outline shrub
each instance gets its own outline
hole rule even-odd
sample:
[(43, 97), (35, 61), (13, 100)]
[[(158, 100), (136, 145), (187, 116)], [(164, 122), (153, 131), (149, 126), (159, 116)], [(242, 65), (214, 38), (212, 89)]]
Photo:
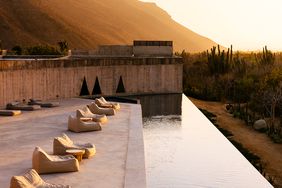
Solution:
[(23, 48), (22, 50), (21, 46), (17, 45), (18, 46), (14, 46), (11, 50), (17, 55), (22, 55)]
[(39, 45), (35, 46), (27, 47), (25, 50), (25, 55), (61, 55), (61, 54), (55, 47), (48, 45)]

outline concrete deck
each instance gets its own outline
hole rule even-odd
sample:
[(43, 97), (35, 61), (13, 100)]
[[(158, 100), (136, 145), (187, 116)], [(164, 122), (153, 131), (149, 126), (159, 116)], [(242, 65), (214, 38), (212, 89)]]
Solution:
[(75, 114), (75, 110), (88, 104), (91, 100), (77, 99), (69, 99), (60, 101), (62, 106), (50, 109), (44, 109), (32, 112), (25, 112), (21, 115), (16, 117), (4, 117), (0, 116), (0, 143), (1, 147), (0, 156), (0, 188), (9, 187), (10, 179), (13, 175), (21, 175), (32, 167), (32, 154), (35, 147), (39, 146), (49, 153), (52, 153), (53, 138), (65, 133), (73, 140), (77, 142), (90, 142), (96, 144), (97, 154), (92, 158), (83, 160), (80, 164), (80, 168), (79, 172), (69, 173), (62, 173), (46, 175), (40, 175), (44, 180), (51, 183), (68, 184), (74, 188), (79, 187), (88, 188), (118, 188), (122, 187), (129, 188), (142, 188), (146, 187), (146, 180), (142, 123), (142, 114), (140, 105), (132, 104), (121, 104), (121, 109), (116, 116), (108, 116), (109, 122), (102, 126), (102, 131), (96, 132), (78, 133), (74, 133), (67, 131), (67, 119), (70, 114)]

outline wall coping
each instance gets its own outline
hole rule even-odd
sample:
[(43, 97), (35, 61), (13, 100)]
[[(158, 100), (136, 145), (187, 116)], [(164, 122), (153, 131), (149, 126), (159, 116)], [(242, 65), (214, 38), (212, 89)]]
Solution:
[(164, 65), (171, 64), (183, 64), (181, 57), (174, 56), (172, 57), (90, 57), (86, 58), (86, 57), (80, 58), (82, 57), (76, 57), (68, 59), (56, 58), (58, 59), (26, 59), (22, 60), (18, 59), (8, 60), (10, 59), (4, 59), (0, 60), (0, 71), (14, 70), (33, 69), (56, 68), (80, 67), (97, 66), (106, 66), (129, 65), (155, 65), (166, 64)]

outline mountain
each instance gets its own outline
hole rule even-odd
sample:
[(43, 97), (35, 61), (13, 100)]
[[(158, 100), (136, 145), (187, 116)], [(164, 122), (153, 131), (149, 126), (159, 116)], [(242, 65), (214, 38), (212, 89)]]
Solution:
[(55, 45), (59, 41), (66, 40), (69, 44), (70, 48), (85, 49), (92, 49), (101, 44), (132, 44), (132, 40), (173, 40), (176, 52), (184, 50), (191, 52), (196, 52), (203, 51), (217, 44), (209, 39), (197, 34), (174, 21), (166, 12), (153, 3), (147, 3), (136, 0), (0, 0), (0, 38), (3, 48), (11, 48), (16, 45), (21, 45), (50, 44)]

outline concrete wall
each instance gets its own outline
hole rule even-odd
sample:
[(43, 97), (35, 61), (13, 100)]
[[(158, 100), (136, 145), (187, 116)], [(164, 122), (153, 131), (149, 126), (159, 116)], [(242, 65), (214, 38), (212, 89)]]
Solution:
[(98, 50), (98, 54), (104, 56), (132, 56), (133, 52), (132, 45), (103, 45), (99, 46)]
[[(152, 45), (154, 44), (153, 40), (151, 43), (152, 43), (151, 47), (149, 41), (142, 41), (146, 44), (148, 43), (148, 45), (135, 45), (134, 46), (130, 45), (101, 45), (97, 47), (99, 48), (92, 50), (71, 50), (71, 53), (68, 55), (77, 56), (95, 56), (116, 57), (128, 57), (132, 56), (141, 57), (154, 57), (152, 56), (159, 57), (172, 57), (173, 55), (173, 45), (169, 46), (169, 45), (165, 46), (157, 45)], [(158, 42), (160, 41), (155, 41)]]
[(89, 50), (77, 49), (71, 49), (73, 50), (69, 50), (68, 55), (71, 56), (71, 55), (74, 56), (82, 55), (85, 56), (94, 55), (98, 55), (98, 49)]
[(140, 96), (136, 96), (134, 97), (139, 99), (141, 104), (142, 104), (142, 116), (144, 117), (148, 117), (166, 115), (181, 115), (182, 97), (183, 94), (161, 94), (163, 95), (158, 95)]
[(131, 45), (99, 45), (97, 49), (91, 50), (71, 50), (71, 53), (68, 55), (79, 56), (98, 56), (115, 57), (125, 57), (132, 56), (133, 54), (133, 46)]
[(122, 76), (126, 94), (164, 93), (182, 93), (182, 60), (178, 58), (94, 58), (96, 59), (66, 60), (39, 60), (17, 61), (0, 61), (0, 106), (3, 106), (7, 103), (16, 100), (30, 99), (31, 98), (46, 100), (47, 99), (66, 98), (79, 96), (84, 77), (85, 77), (88, 85), (88, 89), (91, 95), (93, 89), (96, 77), (98, 77), (103, 95), (115, 95), (120, 76)]
[(173, 54), (173, 47), (171, 46), (133, 46), (133, 52), (134, 56), (172, 56)]

